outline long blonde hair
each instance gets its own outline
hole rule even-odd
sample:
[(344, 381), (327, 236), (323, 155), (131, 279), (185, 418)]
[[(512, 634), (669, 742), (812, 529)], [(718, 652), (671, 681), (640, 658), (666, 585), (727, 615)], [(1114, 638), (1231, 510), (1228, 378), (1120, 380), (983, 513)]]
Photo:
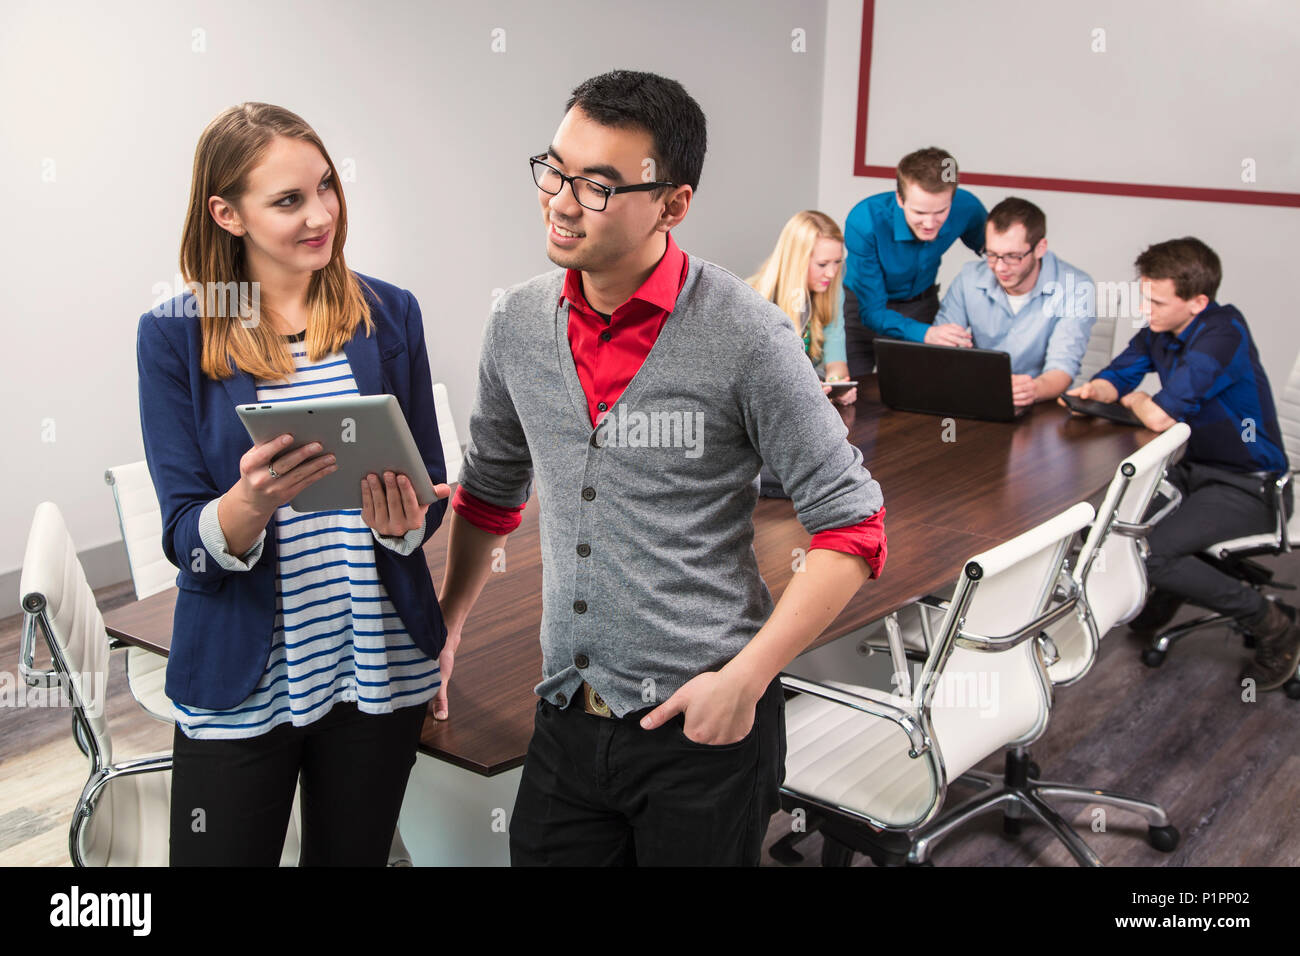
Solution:
[(264, 380), (288, 379), (296, 369), (285, 339), (264, 319), (271, 312), (263, 305), (257, 324), (246, 325), (231, 315), (209, 314), (208, 301), (216, 297), (202, 291), (223, 288), (248, 288), (228, 284), (251, 282), (242, 239), (216, 224), (208, 210), (208, 198), (215, 195), (233, 205), (247, 190), (249, 172), (257, 165), (276, 136), (292, 137), (315, 145), (327, 163), (340, 206), (332, 240), (332, 256), (328, 265), (312, 273), (307, 295), (309, 314), (305, 340), (309, 359), (315, 361), (343, 347), (353, 336), (359, 324), (364, 323), (367, 337), (374, 326), (360, 280), (346, 266), (343, 251), (347, 228), (346, 204), (335, 167), (317, 133), (301, 118), (287, 109), (263, 103), (247, 102), (222, 111), (202, 132), (195, 152), (191, 190), (181, 242), (180, 269), (187, 284), (196, 283), (202, 334), (201, 370), (211, 378), (220, 380), (234, 376), (236, 368)]
[(783, 227), (773, 251), (760, 267), (757, 273), (746, 281), (760, 293), (783, 309), (798, 332), (805, 304), (811, 299), (810, 315), (809, 354), (814, 362), (821, 362), (826, 326), (832, 322), (842, 283), (842, 270), (838, 271), (826, 291), (809, 291), (807, 287), (808, 271), (817, 239), (825, 238), (843, 243), (843, 233), (834, 220), (820, 211), (805, 210), (795, 214)]

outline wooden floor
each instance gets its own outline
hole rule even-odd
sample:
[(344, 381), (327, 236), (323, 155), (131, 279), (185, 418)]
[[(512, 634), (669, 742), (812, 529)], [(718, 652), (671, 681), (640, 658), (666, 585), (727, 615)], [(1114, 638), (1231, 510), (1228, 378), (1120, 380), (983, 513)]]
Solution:
[[(1108, 635), (1093, 671), (1076, 686), (1058, 690), (1050, 724), (1032, 752), (1047, 778), (1127, 792), (1163, 803), (1183, 838), (1173, 854), (1162, 854), (1147, 845), (1142, 819), (1109, 809), (1105, 832), (1092, 832), (1093, 809), (1084, 804), (1060, 807), (1106, 864), (1131, 866), (1300, 865), (1300, 704), (1275, 691), (1252, 703), (1242, 702), (1236, 676), (1245, 651), (1225, 628), (1200, 633), (1175, 649), (1160, 669), (1150, 670), (1137, 661), (1138, 647), (1122, 628)], [(69, 865), (67, 837), (73, 805), (87, 777), (88, 764), (71, 739), (71, 712), (64, 708), (13, 706), (8, 698), (0, 711), (0, 866)], [(1028, 824), (1020, 838), (1003, 837), (1000, 817), (993, 813), (967, 825), (936, 848), (935, 865), (1073, 866), (1073, 859), (1040, 825)], [(172, 728), (146, 715), (126, 689), (122, 651), (113, 655), (107, 710), (117, 760), (169, 749)], [(11, 695), (16, 681), (21, 617), (0, 620), (0, 667)], [(128, 583), (97, 590), (101, 612), (134, 600)], [(822, 840), (815, 832), (798, 844), (806, 866), (819, 863)], [(1276, 560), (1280, 580), (1300, 582), (1300, 554)], [(791, 816), (779, 812), (769, 827), (767, 846), (790, 831)], [(1001, 758), (991, 758), (980, 768), (999, 773)], [(872, 865), (860, 855), (855, 865)]]

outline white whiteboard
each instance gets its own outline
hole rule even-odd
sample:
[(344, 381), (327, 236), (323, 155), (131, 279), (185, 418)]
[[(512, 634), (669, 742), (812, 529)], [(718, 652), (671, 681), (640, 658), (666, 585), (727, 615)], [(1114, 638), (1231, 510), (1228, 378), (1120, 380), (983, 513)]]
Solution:
[[(1300, 193), (1300, 4), (1293, 0), (1050, 0), (876, 0), (866, 143), (866, 164), (892, 167), (903, 154), (924, 145), (940, 145), (955, 154), (964, 172), (1176, 186)], [(1243, 181), (1243, 164), (1253, 160), (1254, 183)]]

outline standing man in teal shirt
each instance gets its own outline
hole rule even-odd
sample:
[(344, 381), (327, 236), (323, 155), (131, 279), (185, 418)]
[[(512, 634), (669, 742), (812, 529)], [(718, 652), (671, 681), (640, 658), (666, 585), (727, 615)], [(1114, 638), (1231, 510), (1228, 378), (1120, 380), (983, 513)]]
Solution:
[(958, 187), (957, 161), (944, 150), (931, 146), (906, 155), (897, 165), (897, 192), (884, 192), (864, 199), (853, 208), (845, 223), (846, 272), (845, 330), (850, 378), (856, 379), (874, 371), (873, 337), (877, 335), (951, 346), (971, 346), (970, 330), (953, 325), (931, 325), (940, 307), (936, 277), (943, 254), (958, 238), (976, 254), (983, 251), (986, 210), (974, 195)]

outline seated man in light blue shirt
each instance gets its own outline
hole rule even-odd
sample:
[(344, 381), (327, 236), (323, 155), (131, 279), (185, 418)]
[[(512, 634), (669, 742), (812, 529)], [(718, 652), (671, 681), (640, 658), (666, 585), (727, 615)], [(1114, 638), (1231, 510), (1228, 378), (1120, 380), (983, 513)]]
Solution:
[(1096, 318), (1095, 291), (1089, 276), (1048, 251), (1045, 215), (1035, 204), (1010, 196), (991, 209), (986, 224), (984, 261), (966, 264), (946, 293), (934, 325), (949, 323), (971, 329), (974, 347), (1008, 352), (1011, 361), (1013, 402), (1019, 407), (1055, 398), (1068, 388), (1079, 371)]

